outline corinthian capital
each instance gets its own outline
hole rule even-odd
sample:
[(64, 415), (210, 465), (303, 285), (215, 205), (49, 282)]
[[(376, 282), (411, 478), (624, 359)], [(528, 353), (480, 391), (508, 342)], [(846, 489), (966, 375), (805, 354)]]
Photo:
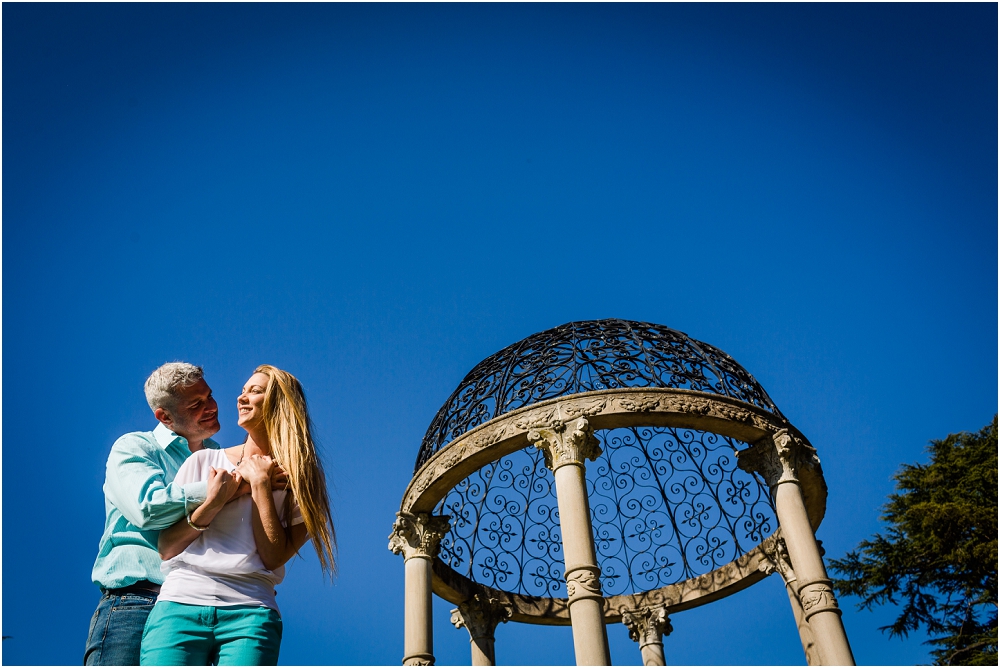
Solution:
[(786, 545), (782, 538), (777, 538), (773, 541), (762, 544), (762, 550), (765, 558), (760, 561), (759, 570), (769, 575), (775, 572), (779, 573), (786, 585), (790, 584), (796, 580), (795, 574), (792, 568)]
[(655, 606), (651, 607), (644, 607), (634, 610), (622, 610), (622, 622), (628, 629), (630, 638), (639, 643), (640, 649), (650, 644), (662, 644), (662, 636), (671, 634), (672, 628), (665, 606)]
[(598, 440), (593, 435), (593, 431), (587, 420), (581, 417), (568, 427), (560, 422), (551, 426), (534, 429), (528, 432), (527, 436), (529, 441), (542, 451), (545, 457), (546, 466), (553, 472), (560, 467), (569, 464), (581, 464), (588, 459), (594, 461), (602, 452)]
[(484, 639), (494, 639), (494, 633), (497, 626), (501, 623), (505, 623), (510, 619), (512, 612), (510, 607), (500, 603), (497, 599), (489, 598), (476, 594), (473, 598), (459, 605), (459, 607), (451, 611), (451, 623), (457, 628), (465, 627), (473, 640)]
[(820, 463), (814, 449), (795, 438), (786, 429), (782, 429), (761, 440), (746, 450), (737, 453), (738, 465), (742, 470), (760, 475), (770, 487), (787, 482), (798, 482), (798, 471), (802, 468)]
[(388, 549), (396, 554), (402, 554), (405, 560), (415, 557), (430, 559), (436, 556), (440, 542), (449, 529), (450, 525), (450, 516), (434, 516), (427, 513), (412, 514), (399, 512), (392, 531), (389, 537)]

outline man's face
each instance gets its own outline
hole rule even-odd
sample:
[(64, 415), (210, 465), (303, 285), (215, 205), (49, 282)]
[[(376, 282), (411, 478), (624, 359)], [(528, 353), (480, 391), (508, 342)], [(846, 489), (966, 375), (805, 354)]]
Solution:
[(221, 429), (218, 419), (218, 406), (207, 383), (202, 379), (196, 383), (181, 389), (177, 392), (174, 406), (170, 409), (157, 409), (154, 415), (170, 429), (190, 441), (200, 441), (213, 435)]

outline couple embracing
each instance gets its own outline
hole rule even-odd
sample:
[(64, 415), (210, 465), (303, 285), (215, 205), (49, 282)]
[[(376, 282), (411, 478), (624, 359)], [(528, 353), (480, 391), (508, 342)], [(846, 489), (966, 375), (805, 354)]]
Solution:
[(108, 460), (105, 485), (106, 523), (92, 577), (104, 593), (91, 621), (84, 661), (85, 665), (277, 665), (282, 629), (274, 587), (284, 579), (284, 564), (311, 538), (323, 570), (333, 572), (336, 544), (323, 470), (310, 431), (311, 426), (301, 385), (293, 375), (269, 365), (258, 366), (237, 399), (239, 426), (248, 432), (244, 443), (223, 449), (209, 437), (219, 432), (218, 407), (200, 367), (184, 363), (168, 363), (155, 370), (145, 383), (145, 396), (159, 423), (152, 432), (132, 432), (115, 441)]

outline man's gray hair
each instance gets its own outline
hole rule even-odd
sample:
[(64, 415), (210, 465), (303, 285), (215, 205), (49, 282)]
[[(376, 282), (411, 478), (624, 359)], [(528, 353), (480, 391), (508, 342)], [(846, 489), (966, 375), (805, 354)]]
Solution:
[(171, 362), (162, 365), (153, 372), (146, 381), (144, 386), (147, 402), (152, 410), (159, 408), (174, 409), (176, 396), (178, 390), (194, 384), (202, 380), (204, 375), (201, 367), (183, 362)]

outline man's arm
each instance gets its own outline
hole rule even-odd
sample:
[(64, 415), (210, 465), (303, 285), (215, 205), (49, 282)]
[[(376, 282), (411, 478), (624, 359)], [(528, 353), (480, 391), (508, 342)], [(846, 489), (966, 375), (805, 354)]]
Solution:
[(112, 448), (107, 464), (105, 491), (108, 498), (131, 524), (142, 530), (159, 530), (168, 527), (202, 504), (206, 500), (207, 488), (205, 481), (184, 484), (166, 483), (164, 472), (158, 463), (149, 452), (150, 445), (137, 435), (127, 434), (116, 441)]
[[(230, 501), (238, 496), (238, 491), (243, 479), (237, 471), (231, 474), (222, 469), (211, 468), (207, 485), (207, 500), (189, 515), (191, 523), (203, 528), (207, 528), (220, 510)], [(158, 538), (158, 550), (161, 559), (168, 560), (178, 555), (200, 536), (202, 532), (190, 526), (186, 517), (167, 528), (161, 531)]]

